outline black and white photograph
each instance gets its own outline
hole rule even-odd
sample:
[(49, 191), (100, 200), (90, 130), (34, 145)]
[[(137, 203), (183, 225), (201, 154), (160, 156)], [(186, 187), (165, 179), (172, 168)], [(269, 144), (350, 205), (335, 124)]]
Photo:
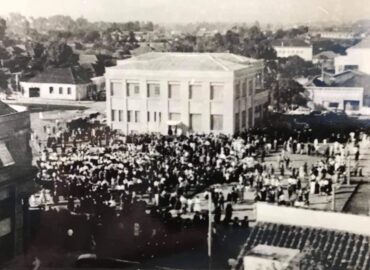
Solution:
[(0, 9), (0, 270), (105, 270), (109, 269), (160, 270), (370, 270), (370, 0), (62, 0), (3, 0)]

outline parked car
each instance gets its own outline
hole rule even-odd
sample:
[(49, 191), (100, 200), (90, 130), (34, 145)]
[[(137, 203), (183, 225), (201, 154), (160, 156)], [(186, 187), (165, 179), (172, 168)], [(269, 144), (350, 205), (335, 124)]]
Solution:
[(93, 268), (112, 268), (121, 269), (128, 268), (132, 269), (133, 267), (138, 268), (139, 262), (125, 260), (110, 258), (101, 258), (99, 257), (95, 254), (91, 254), (87, 253), (89, 254), (83, 254), (78, 257), (74, 265), (78, 268), (92, 269)]
[(309, 108), (299, 106), (299, 107), (295, 108), (297, 109), (290, 110), (285, 114), (292, 115), (309, 115), (311, 113), (311, 109)]

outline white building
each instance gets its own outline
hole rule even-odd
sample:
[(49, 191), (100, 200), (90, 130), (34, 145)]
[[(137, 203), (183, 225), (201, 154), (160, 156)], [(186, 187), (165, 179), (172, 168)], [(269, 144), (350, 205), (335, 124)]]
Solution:
[(368, 114), (369, 110), (370, 100), (369, 92), (370, 88), (370, 76), (356, 71), (347, 71), (340, 74), (333, 75), (325, 73), (320, 77), (315, 78), (306, 84), (305, 87), (311, 100), (315, 105), (319, 105), (330, 110), (342, 110), (349, 114)]
[(224, 133), (231, 134), (253, 126), (256, 120), (263, 117), (264, 111), (267, 107), (269, 92), (261, 89), (263, 73), (263, 61), (248, 58), (228, 53), (149, 53), (117, 62), (117, 66), (106, 68), (107, 106), (107, 121), (110, 126), (126, 133), (133, 132), (158, 132), (165, 134), (176, 126), (183, 131)]
[(346, 51), (347, 55), (345, 56), (340, 56), (335, 58), (335, 72), (340, 73), (344, 71), (353, 69), (361, 71), (370, 74), (370, 36), (364, 39), (360, 42), (354, 46), (347, 49)]
[(50, 68), (41, 73), (40, 73), (28, 80), (20, 81), (21, 89), (22, 97), (33, 98), (58, 99), (69, 100), (82, 100), (86, 98), (91, 84), (89, 79), (83, 69), (67, 67), (68, 68)]
[(308, 42), (304, 40), (300, 39), (279, 39), (281, 40), (276, 40), (272, 42), (272, 45), (274, 49), (275, 49), (277, 53), (277, 57), (284, 58), (286, 58), (292, 56), (298, 56), (307, 61), (312, 61), (313, 57), (313, 49), (312, 45)]

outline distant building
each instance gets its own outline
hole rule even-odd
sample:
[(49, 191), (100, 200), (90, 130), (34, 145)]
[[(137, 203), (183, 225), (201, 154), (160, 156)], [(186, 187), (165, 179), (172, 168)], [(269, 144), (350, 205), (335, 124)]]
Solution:
[(78, 67), (68, 67), (64, 68), (50, 68), (26, 81), (20, 81), (22, 96), (29, 98), (61, 99), (66, 100), (82, 100), (86, 98), (91, 84), (89, 77), (83, 69)]
[(334, 64), (335, 58), (340, 56), (332, 51), (323, 51), (313, 56), (313, 61), (312, 59), (313, 64), (317, 64), (321, 66), (324, 70), (333, 70), (334, 72)]
[(340, 56), (335, 58), (335, 73), (340, 73), (347, 70), (358, 70), (370, 74), (370, 36), (365, 38), (357, 44), (355, 46), (351, 47), (346, 50), (347, 56)]
[(306, 89), (308, 90), (309, 96), (313, 103), (317, 105), (320, 105), (330, 110), (343, 110), (350, 114), (355, 113), (360, 113), (367, 114), (370, 106), (370, 75), (356, 71), (347, 71), (342, 73), (333, 75), (334, 74), (323, 73), (323, 75), (315, 78), (305, 85)]
[(0, 267), (14, 257), (23, 253), (24, 239), (26, 211), (28, 204), (28, 197), (32, 190), (31, 180), (34, 175), (34, 170), (32, 166), (32, 153), (29, 142), (30, 138), (30, 119), (29, 112), (25, 111), (19, 112), (2, 102), (0, 102), (0, 252)]
[(332, 39), (347, 40), (351, 40), (356, 38), (356, 36), (355, 34), (351, 32), (339, 31), (317, 31), (309, 33), (314, 37), (319, 37), (323, 39)]
[(118, 62), (117, 66), (106, 68), (107, 106), (107, 122), (112, 128), (121, 130), (126, 133), (135, 132), (159, 132), (165, 134), (170, 130), (177, 128), (184, 131), (231, 134), (254, 126), (255, 122), (262, 118), (266, 109), (270, 94), (262, 88), (263, 68), (263, 61), (226, 53), (149, 53)]
[(313, 57), (313, 49), (312, 45), (308, 41), (301, 39), (280, 39), (272, 42), (272, 47), (276, 50), (277, 54), (278, 57), (282, 58), (286, 58), (290, 56), (298, 56), (307, 61), (312, 61)]

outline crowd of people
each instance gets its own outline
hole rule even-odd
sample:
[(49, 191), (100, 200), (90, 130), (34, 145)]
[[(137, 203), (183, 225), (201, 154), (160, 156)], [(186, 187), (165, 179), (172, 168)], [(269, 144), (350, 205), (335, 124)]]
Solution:
[[(67, 128), (59, 127), (50, 133), (37, 164), (39, 168), (35, 181), (43, 189), (49, 190), (55, 204), (66, 201), (68, 212), (87, 217), (105, 232), (104, 225), (119, 217), (127, 220), (125, 228), (130, 228), (133, 237), (139, 235), (151, 239), (157, 235), (168, 235), (168, 231), (181, 231), (185, 228), (207, 228), (208, 217), (201, 200), (210, 198), (213, 204), (214, 224), (248, 224), (248, 218), (240, 219), (233, 217), (233, 207), (236, 203), (245, 201), (245, 193), (252, 192), (255, 200), (294, 206), (309, 206), (311, 195), (330, 195), (335, 184), (346, 179), (348, 167), (347, 162), (348, 151), (355, 152), (355, 160), (359, 155), (359, 134), (352, 134), (347, 137), (334, 135), (330, 138), (319, 143), (318, 139), (313, 139), (309, 131), (298, 132), (285, 137), (281, 134), (267, 133), (262, 130), (254, 130), (235, 136), (217, 134), (160, 135), (156, 134), (136, 134), (124, 135), (98, 123), (72, 126)], [(318, 161), (309, 166), (306, 162), (299, 166), (289, 159), (295, 154), (316, 156)], [(225, 193), (222, 185), (231, 184), (235, 187)], [(161, 234), (154, 224), (169, 227)], [(134, 215), (151, 217), (151, 222)], [(276, 156), (276, 162), (272, 161), (271, 155)]]

